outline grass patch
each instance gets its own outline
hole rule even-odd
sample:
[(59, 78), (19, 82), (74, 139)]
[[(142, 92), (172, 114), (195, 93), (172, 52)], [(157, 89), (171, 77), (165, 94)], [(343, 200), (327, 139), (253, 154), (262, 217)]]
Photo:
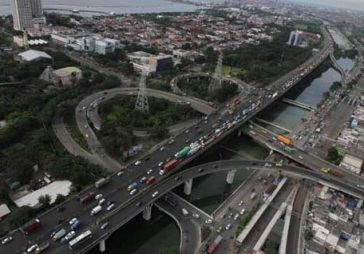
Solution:
[(236, 231), (236, 237), (242, 232), (251, 219), (261, 206), (260, 202), (256, 202), (252, 207), (252, 209), (242, 216), (239, 222), (239, 225)]

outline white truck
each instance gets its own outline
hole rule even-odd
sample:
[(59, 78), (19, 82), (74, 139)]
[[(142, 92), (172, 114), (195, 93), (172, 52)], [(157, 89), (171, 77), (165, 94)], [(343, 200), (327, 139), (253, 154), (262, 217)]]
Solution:
[(99, 205), (95, 207), (91, 210), (91, 215), (93, 216), (97, 214), (102, 210), (102, 206)]

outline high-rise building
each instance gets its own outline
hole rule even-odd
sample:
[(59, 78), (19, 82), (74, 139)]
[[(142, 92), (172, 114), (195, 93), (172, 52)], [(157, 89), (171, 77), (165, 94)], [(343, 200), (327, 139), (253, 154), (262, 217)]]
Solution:
[(287, 44), (293, 46), (300, 46), (301, 42), (302, 44), (303, 38), (303, 32), (301, 31), (295, 30), (297, 31), (292, 31), (291, 33), (288, 41)]
[(38, 18), (43, 17), (42, 0), (30, 0), (31, 5), (32, 17), (34, 18)]
[(27, 28), (31, 28), (35, 25), (40, 25), (45, 24), (45, 18), (43, 15), (42, 4), (42, 0), (11, 0), (12, 5), (12, 9), (14, 28), (16, 30), (23, 30)]
[(13, 21), (13, 26), (15, 30), (23, 30), (27, 28), (33, 27), (32, 15), (31, 2), (28, 0), (11, 0), (12, 9)]

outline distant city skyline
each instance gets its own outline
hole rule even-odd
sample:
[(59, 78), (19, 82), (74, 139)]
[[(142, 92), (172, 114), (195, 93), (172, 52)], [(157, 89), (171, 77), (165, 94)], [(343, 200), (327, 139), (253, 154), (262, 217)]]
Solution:
[(364, 1), (362, 0), (288, 0), (292, 2), (297, 2), (310, 4), (321, 5), (343, 8), (355, 10), (364, 11)]

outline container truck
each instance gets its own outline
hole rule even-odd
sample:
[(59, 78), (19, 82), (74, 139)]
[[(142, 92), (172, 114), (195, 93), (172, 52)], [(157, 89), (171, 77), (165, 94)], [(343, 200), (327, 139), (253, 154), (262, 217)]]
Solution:
[(43, 251), (47, 249), (50, 245), (50, 244), (49, 242), (45, 242), (39, 245), (38, 246), (35, 251), (36, 254), (42, 253)]
[(95, 193), (93, 192), (88, 192), (86, 195), (80, 198), (80, 202), (84, 204), (89, 202), (93, 201), (95, 197)]
[(99, 179), (99, 180), (95, 182), (95, 186), (96, 188), (100, 188), (110, 182), (110, 178), (103, 178)]
[(91, 210), (91, 216), (93, 216), (97, 214), (102, 210), (102, 206), (99, 205), (95, 207)]
[(220, 235), (218, 235), (215, 239), (209, 246), (207, 252), (210, 254), (214, 253), (214, 252), (218, 247), (223, 239), (224, 238)]
[(292, 143), (291, 139), (282, 135), (278, 135), (277, 138), (277, 140), (285, 144), (286, 145), (291, 145)]
[(176, 159), (172, 159), (174, 160), (169, 161), (162, 166), (164, 171), (165, 171), (165, 173), (176, 167), (178, 163), (178, 160)]
[(63, 229), (61, 229), (55, 233), (53, 237), (52, 238), (53, 241), (56, 241), (60, 239), (64, 236), (66, 235), (66, 230), (62, 228)]
[(186, 156), (191, 149), (190, 146), (187, 146), (185, 147), (175, 154), (176, 159), (177, 158), (181, 158)]
[(36, 229), (41, 226), (40, 220), (38, 219), (34, 219), (34, 220), (24, 226), (20, 228), (20, 231), (24, 234), (28, 234), (32, 231)]

